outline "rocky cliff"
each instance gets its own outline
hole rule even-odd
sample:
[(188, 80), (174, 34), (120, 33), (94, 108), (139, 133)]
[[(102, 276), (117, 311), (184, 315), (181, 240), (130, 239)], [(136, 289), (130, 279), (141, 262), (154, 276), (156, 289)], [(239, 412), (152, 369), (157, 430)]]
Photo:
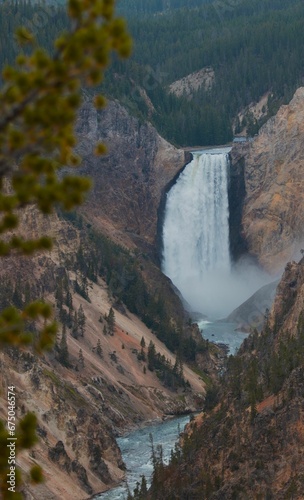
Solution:
[(232, 163), (232, 169), (244, 174), (245, 187), (246, 193), (243, 206), (242, 219), (242, 228), (248, 251), (257, 258), (261, 265), (268, 271), (274, 274), (282, 270), (287, 261), (298, 256), (304, 240), (304, 179), (303, 175), (304, 157), (304, 88), (299, 88), (289, 105), (282, 106), (276, 116), (270, 119), (262, 128), (253, 142), (233, 146), (231, 153)]
[[(92, 217), (97, 225), (110, 233), (119, 242), (132, 246), (136, 245), (155, 255), (155, 249), (157, 234), (157, 213), (161, 198), (166, 186), (183, 166), (186, 160), (184, 151), (175, 148), (159, 136), (155, 129), (148, 123), (144, 123), (132, 116), (116, 101), (111, 101), (103, 111), (97, 111), (88, 99), (80, 111), (77, 130), (80, 141), (79, 149), (84, 161), (82, 171), (93, 179), (94, 184), (92, 193), (84, 210), (89, 210)], [(97, 141), (103, 141), (107, 146), (108, 151), (105, 156), (98, 158), (92, 154), (92, 145)]]

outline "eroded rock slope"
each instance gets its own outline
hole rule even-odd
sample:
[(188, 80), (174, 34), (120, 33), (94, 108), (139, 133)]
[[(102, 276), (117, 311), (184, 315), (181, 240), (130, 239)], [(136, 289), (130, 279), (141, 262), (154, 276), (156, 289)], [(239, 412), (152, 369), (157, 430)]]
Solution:
[(276, 116), (270, 119), (262, 128), (253, 142), (234, 146), (231, 153), (233, 168), (243, 168), (246, 193), (244, 201), (242, 218), (243, 234), (249, 252), (256, 257), (264, 268), (274, 274), (282, 270), (287, 261), (300, 255), (299, 251), (303, 247), (304, 235), (304, 177), (303, 173), (304, 163), (304, 87), (298, 89), (289, 105), (282, 106)]

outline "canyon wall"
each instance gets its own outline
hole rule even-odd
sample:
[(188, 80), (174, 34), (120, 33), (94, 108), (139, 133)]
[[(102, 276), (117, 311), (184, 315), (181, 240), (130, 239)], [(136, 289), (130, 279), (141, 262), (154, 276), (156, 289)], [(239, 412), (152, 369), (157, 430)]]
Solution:
[(289, 104), (281, 107), (276, 116), (270, 119), (261, 129), (258, 136), (251, 142), (234, 145), (231, 152), (232, 170), (240, 172), (244, 171), (244, 180), (246, 193), (243, 206), (242, 221), (242, 234), (250, 254), (254, 255), (265, 269), (274, 274), (281, 271), (287, 261), (299, 257), (304, 240), (304, 178), (303, 174), (304, 160), (304, 88), (299, 88)]
[[(93, 179), (94, 187), (84, 210), (92, 221), (115, 240), (131, 248), (138, 247), (157, 259), (158, 209), (163, 202), (165, 190), (189, 159), (187, 153), (174, 147), (161, 138), (153, 127), (132, 116), (116, 101), (111, 101), (103, 111), (96, 111), (88, 98), (81, 110), (77, 130), (80, 140), (79, 150), (84, 159), (81, 171)], [(229, 199), (231, 214), (230, 223), (231, 249), (234, 259), (248, 251), (268, 271), (273, 274), (281, 272), (286, 262), (299, 256), (304, 239), (304, 179), (302, 172), (304, 161), (304, 88), (299, 88), (289, 105), (282, 106), (276, 116), (270, 119), (262, 128), (258, 136), (251, 142), (233, 145), (231, 153), (231, 177)], [(105, 156), (98, 158), (91, 153), (95, 141), (103, 141), (109, 150)]]
[[(161, 198), (166, 186), (186, 162), (184, 151), (177, 149), (160, 137), (154, 128), (148, 123), (143, 123), (138, 119), (132, 116), (116, 101), (111, 101), (103, 111), (96, 111), (89, 99), (81, 109), (78, 123), (77, 132), (80, 139), (79, 150), (83, 158), (83, 166), (81, 171), (92, 178), (94, 185), (85, 209), (97, 225), (110, 233), (112, 238), (131, 247), (138, 246), (150, 252), (155, 253), (157, 229), (157, 213)], [(108, 150), (106, 155), (98, 158), (92, 154), (92, 147), (97, 140), (105, 143)]]
[(182, 451), (176, 454), (168, 467), (158, 473), (148, 496), (148, 500), (177, 500), (184, 499), (199, 500), (206, 498), (214, 500), (231, 499), (255, 499), (284, 500), (288, 498), (302, 500), (304, 488), (304, 467), (302, 458), (304, 451), (304, 352), (303, 348), (304, 330), (303, 310), (304, 292), (304, 257), (299, 263), (291, 262), (286, 267), (277, 290), (277, 294), (266, 325), (261, 333), (254, 332), (246, 339), (237, 356), (229, 360), (226, 373), (221, 381), (218, 398), (210, 399), (211, 404), (190, 423), (182, 440)]

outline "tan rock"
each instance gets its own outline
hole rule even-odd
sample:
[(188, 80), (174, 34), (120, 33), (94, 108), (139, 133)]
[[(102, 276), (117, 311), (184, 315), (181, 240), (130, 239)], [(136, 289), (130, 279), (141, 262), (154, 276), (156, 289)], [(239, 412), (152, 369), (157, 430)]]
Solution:
[(304, 88), (299, 88), (289, 105), (282, 106), (276, 116), (270, 119), (262, 128), (257, 138), (251, 143), (234, 146), (231, 153), (233, 165), (244, 160), (246, 194), (243, 212), (243, 233), (248, 245), (249, 252), (257, 257), (259, 261), (266, 270), (273, 273), (279, 272), (287, 261), (298, 256), (304, 241), (304, 178), (303, 174), (304, 160)]
[(215, 80), (215, 73), (212, 67), (205, 67), (200, 70), (190, 74), (183, 78), (172, 83), (169, 87), (169, 91), (174, 94), (178, 97), (185, 96), (191, 97), (192, 94), (196, 92), (202, 88), (206, 91), (210, 90), (214, 84)]
[[(79, 150), (84, 158), (82, 171), (93, 179), (94, 187), (84, 211), (89, 211), (96, 225), (111, 233), (111, 237), (130, 246), (134, 243), (144, 245), (155, 245), (156, 241), (158, 209), (162, 196), (167, 185), (186, 163), (184, 151), (176, 148), (160, 137), (154, 128), (148, 123), (141, 123), (139, 119), (132, 117), (117, 101), (111, 101), (102, 112), (98, 112), (93, 106), (91, 102), (87, 101), (81, 110), (77, 130), (80, 140)], [(92, 145), (97, 141), (102, 141), (107, 145), (108, 154), (101, 158), (97, 158), (92, 155)]]

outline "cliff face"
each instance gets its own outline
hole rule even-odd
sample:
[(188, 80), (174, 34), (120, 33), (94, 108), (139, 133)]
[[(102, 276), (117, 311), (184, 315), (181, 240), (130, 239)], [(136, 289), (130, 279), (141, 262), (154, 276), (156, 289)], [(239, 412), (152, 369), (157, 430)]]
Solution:
[[(105, 110), (97, 111), (88, 100), (82, 108), (79, 116), (77, 132), (80, 139), (79, 149), (84, 161), (82, 171), (93, 179), (94, 184), (92, 193), (84, 210), (89, 211), (96, 224), (111, 233), (111, 237), (130, 246), (138, 245), (154, 252), (156, 243), (157, 225), (157, 212), (161, 198), (167, 184), (185, 164), (185, 156), (184, 151), (176, 149), (159, 136), (156, 131), (150, 124), (144, 123), (133, 117), (117, 102), (109, 102)], [(92, 144), (97, 141), (102, 141), (108, 146), (108, 155), (98, 158), (92, 154)]]
[[(114, 420), (110, 421), (112, 408), (103, 406), (100, 390), (95, 389), (98, 396), (94, 399), (90, 393), (88, 382), (94, 387), (94, 383), (87, 373), (77, 374), (70, 370), (64, 370), (53, 357), (39, 359), (28, 352), (10, 351), (6, 354), (0, 353), (0, 364), (3, 375), (1, 382), (4, 391), (9, 384), (15, 384), (18, 401), (18, 411), (17, 418), (19, 419), (28, 411), (34, 411), (38, 420), (37, 433), (40, 442), (29, 452), (24, 451), (18, 458), (18, 464), (25, 473), (35, 463), (39, 463), (43, 468), (46, 482), (38, 487), (29, 486), (24, 490), (25, 498), (37, 499), (42, 498), (70, 498), (81, 499), (103, 490), (108, 486), (123, 478), (125, 469), (113, 430)], [(0, 399), (0, 413), (5, 419), (5, 403)], [(106, 398), (109, 383), (104, 380), (103, 394)]]
[(286, 332), (294, 333), (300, 317), (304, 310), (304, 259), (302, 259), (299, 264), (293, 261), (287, 264), (284, 273), (277, 289), (274, 304), (270, 314), (269, 323), (271, 327), (276, 329), (279, 333)]
[(243, 209), (242, 223), (243, 233), (249, 252), (257, 257), (262, 266), (270, 272), (275, 273), (281, 270), (285, 263), (298, 255), (304, 240), (304, 178), (303, 174), (304, 158), (304, 88), (298, 89), (289, 105), (281, 107), (277, 115), (269, 120), (260, 131), (259, 135), (253, 142), (242, 145), (235, 145), (231, 152), (233, 169), (240, 169), (243, 165), (246, 194)]

